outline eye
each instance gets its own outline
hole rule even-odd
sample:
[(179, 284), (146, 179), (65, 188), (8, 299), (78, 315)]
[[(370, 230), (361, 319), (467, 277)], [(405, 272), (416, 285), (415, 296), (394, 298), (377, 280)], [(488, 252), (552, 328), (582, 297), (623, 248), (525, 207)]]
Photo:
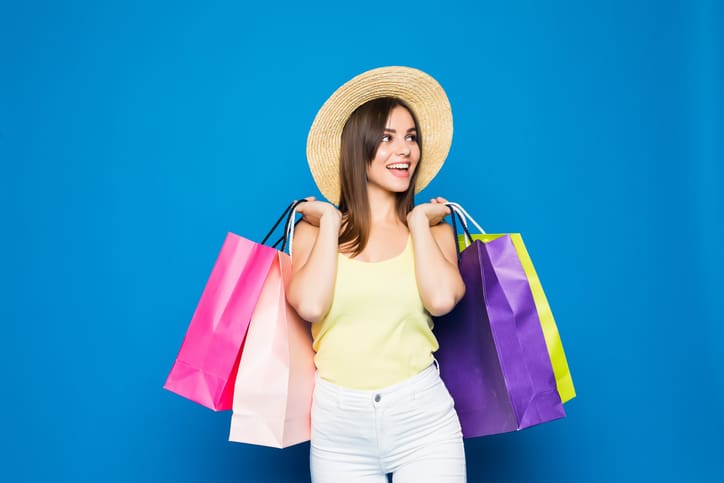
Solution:
[(389, 142), (391, 140), (391, 136), (388, 134), (384, 134), (382, 137), (382, 142)]
[(417, 135), (415, 134), (408, 134), (406, 137), (407, 142), (408, 141), (415, 142), (417, 141)]

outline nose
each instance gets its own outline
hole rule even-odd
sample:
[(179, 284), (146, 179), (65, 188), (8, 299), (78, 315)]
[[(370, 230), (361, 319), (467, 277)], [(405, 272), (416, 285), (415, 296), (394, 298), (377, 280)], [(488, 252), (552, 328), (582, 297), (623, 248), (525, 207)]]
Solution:
[(400, 156), (408, 157), (410, 155), (411, 151), (410, 147), (404, 142), (402, 142), (398, 148), (397, 151)]

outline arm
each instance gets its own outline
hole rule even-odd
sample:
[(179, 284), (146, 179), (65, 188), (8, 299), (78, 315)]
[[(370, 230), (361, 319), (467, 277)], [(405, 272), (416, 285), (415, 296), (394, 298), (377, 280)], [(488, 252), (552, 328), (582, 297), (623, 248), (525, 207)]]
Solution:
[(296, 228), (293, 243), (292, 277), (287, 288), (287, 301), (296, 310), (300, 317), (310, 322), (317, 322), (325, 316), (331, 306), (336, 278), (338, 242), (341, 215), (331, 204), (310, 201), (299, 205), (297, 211), (304, 215), (304, 219)]
[(451, 311), (463, 296), (465, 292), (465, 286), (458, 269), (456, 239), (451, 226), (446, 223), (439, 223), (445, 215), (449, 213), (449, 209), (441, 204), (424, 204), (416, 206), (408, 215), (407, 220), (413, 243), (415, 255), (415, 264), (417, 284), (424, 307), (434, 316), (441, 316)]

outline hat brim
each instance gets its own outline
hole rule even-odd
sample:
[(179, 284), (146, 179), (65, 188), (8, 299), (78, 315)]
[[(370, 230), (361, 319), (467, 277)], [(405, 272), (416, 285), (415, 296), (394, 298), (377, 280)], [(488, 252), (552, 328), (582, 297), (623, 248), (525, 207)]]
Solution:
[(393, 97), (401, 99), (414, 112), (423, 141), (421, 157), (415, 189), (416, 193), (424, 189), (440, 170), (448, 154), (452, 142), (453, 124), (451, 107), (445, 92), (436, 80), (420, 70), (408, 67), (394, 66), (374, 69), (358, 75), (337, 89), (321, 108), (314, 119), (307, 138), (307, 157), (311, 173), (322, 195), (334, 204), (338, 204), (340, 197), (340, 184), (339, 173), (341, 137), (343, 128), (351, 114), (360, 106), (371, 100), (383, 97)]

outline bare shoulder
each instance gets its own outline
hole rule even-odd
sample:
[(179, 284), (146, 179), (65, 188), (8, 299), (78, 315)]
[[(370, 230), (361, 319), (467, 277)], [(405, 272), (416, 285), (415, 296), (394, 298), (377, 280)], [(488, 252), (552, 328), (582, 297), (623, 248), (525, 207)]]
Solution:
[(431, 232), (436, 240), (440, 243), (454, 243), (456, 237), (452, 227), (448, 222), (443, 221), (438, 224), (431, 227)]
[(319, 232), (319, 227), (313, 225), (303, 220), (301, 220), (296, 226), (294, 230), (294, 237), (292, 241), (293, 256), (293, 271), (296, 271), (305, 265)]
[(447, 259), (454, 262), (457, 258), (457, 237), (451, 225), (444, 221), (431, 227), (431, 232), (436, 242)]
[(319, 227), (312, 225), (303, 219), (295, 226), (294, 233), (294, 242), (311, 238), (313, 242), (319, 231)]

